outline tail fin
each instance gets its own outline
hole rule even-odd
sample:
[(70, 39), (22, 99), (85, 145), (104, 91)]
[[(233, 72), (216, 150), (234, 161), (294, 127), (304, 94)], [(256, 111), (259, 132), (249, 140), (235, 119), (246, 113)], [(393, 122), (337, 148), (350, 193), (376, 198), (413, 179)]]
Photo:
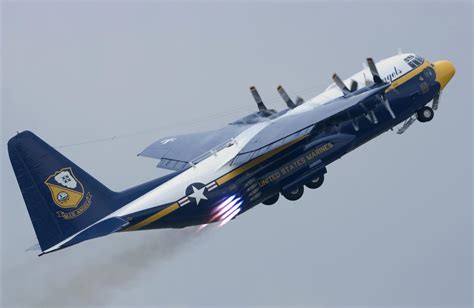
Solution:
[[(103, 218), (107, 215), (124, 205), (124, 200), (117, 194), (106, 187), (31, 132), (25, 131), (10, 139), (8, 143), (8, 150), (11, 162), (42, 251), (46, 250), (61, 242)], [(120, 229), (120, 224), (128, 224), (124, 221), (118, 222), (101, 224), (99, 235), (92, 236), (86, 233), (79, 237), (74, 237), (76, 242), (90, 238), (108, 234), (104, 229), (111, 230), (109, 233)]]

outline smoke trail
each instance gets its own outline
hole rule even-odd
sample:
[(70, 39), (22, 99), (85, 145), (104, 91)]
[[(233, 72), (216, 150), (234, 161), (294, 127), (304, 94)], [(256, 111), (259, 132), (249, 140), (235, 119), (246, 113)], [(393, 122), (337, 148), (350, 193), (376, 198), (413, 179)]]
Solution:
[[(132, 283), (145, 271), (153, 267), (154, 270), (161, 265), (162, 261), (174, 256), (193, 240), (202, 235), (202, 232), (196, 232), (196, 228), (187, 228), (180, 230), (169, 230), (157, 231), (158, 234), (148, 234), (146, 240), (134, 245), (125, 247), (122, 251), (110, 254), (106, 253), (79, 265), (71, 275), (61, 272), (61, 268), (56, 269), (62, 273), (55, 275), (54, 269), (49, 268), (47, 273), (42, 270), (29, 269), (31, 263), (18, 269), (8, 271), (12, 275), (25, 275), (24, 279), (15, 280), (14, 285), (9, 285), (5, 303), (11, 305), (52, 307), (59, 306), (63, 307), (68, 306), (94, 306), (106, 304), (112, 293), (124, 290), (126, 286)], [(8, 283), (8, 279), (2, 279), (4, 283)]]

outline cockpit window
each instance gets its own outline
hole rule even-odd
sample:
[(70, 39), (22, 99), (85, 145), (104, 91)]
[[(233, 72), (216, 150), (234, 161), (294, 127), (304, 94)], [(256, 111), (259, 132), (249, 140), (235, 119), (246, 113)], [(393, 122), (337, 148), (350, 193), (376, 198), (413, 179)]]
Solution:
[(422, 57), (414, 55), (408, 55), (404, 60), (411, 68), (415, 68), (421, 65), (424, 61), (424, 60)]

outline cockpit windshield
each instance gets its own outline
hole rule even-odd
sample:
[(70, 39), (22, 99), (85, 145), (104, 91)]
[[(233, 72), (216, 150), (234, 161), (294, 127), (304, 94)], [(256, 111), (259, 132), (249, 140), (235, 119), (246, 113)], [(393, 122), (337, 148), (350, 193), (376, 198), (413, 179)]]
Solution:
[(425, 60), (421, 57), (416, 55), (408, 55), (404, 60), (410, 67), (414, 69), (415, 68), (421, 65), (424, 61)]

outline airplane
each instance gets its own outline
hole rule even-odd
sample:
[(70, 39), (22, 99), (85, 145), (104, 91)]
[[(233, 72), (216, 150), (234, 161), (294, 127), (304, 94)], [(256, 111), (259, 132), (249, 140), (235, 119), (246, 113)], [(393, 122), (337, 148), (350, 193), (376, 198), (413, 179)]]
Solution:
[(223, 225), (259, 204), (274, 205), (281, 196), (294, 202), (303, 195), (304, 187), (315, 190), (323, 184), (328, 165), (365, 143), (400, 124), (398, 133), (403, 134), (415, 121), (430, 122), (438, 108), (442, 92), (455, 73), (455, 66), (447, 60), (431, 62), (414, 53), (399, 53), (376, 63), (370, 57), (362, 70), (343, 81), (336, 73), (332, 77), (334, 82), (321, 94), (308, 100), (299, 97), (292, 99), (281, 85), (276, 89), (288, 107), (280, 111), (267, 108), (255, 87), (249, 88), (259, 110), (216, 130), (162, 138), (148, 146), (137, 155), (159, 160), (157, 167), (173, 171), (164, 176), (120, 192), (113, 192), (30, 131), (22, 131), (8, 141), (9, 157), (34, 228), (42, 255), (68, 247), (84, 241), (118, 232), (167, 228), (178, 228), (215, 223)]

